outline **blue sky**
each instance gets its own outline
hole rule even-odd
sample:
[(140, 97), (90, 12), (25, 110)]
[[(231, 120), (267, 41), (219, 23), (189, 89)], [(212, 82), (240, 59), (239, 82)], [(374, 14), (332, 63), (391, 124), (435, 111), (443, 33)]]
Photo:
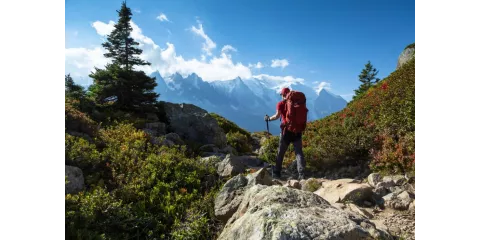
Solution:
[[(146, 59), (153, 63), (145, 72), (159, 70), (162, 75), (174, 72), (188, 73), (195, 72), (208, 81), (232, 79), (237, 75), (243, 78), (253, 78), (260, 75), (274, 79), (285, 79), (291, 81), (301, 81), (305, 84), (314, 87), (321, 84), (348, 100), (359, 85), (358, 75), (368, 60), (380, 71), (378, 77), (383, 78), (395, 70), (398, 56), (405, 46), (415, 41), (415, 1), (393, 1), (255, 1), (248, 0), (236, 1), (172, 1), (143, 1), (127, 1), (127, 5), (133, 10), (132, 19), (138, 30), (136, 37), (142, 44)], [(66, 48), (65, 73), (71, 73), (76, 81), (84, 85), (89, 83), (87, 76), (93, 66), (102, 67), (106, 60), (102, 59), (102, 35), (107, 34), (111, 28), (108, 21), (116, 21), (118, 17), (116, 12), (120, 7), (121, 1), (65, 0), (65, 44)]]

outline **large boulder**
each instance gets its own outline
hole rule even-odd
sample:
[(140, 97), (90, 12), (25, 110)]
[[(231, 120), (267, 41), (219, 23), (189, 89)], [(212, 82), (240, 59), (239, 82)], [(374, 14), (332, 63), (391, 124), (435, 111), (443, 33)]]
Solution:
[(227, 181), (216, 197), (214, 205), (215, 205), (215, 215), (220, 221), (227, 222), (228, 220), (236, 211), (243, 199), (243, 195), (245, 190), (245, 186), (247, 186), (248, 181), (246, 177), (242, 175), (238, 175)]
[(177, 145), (183, 145), (184, 143), (180, 136), (176, 133), (169, 133), (165, 135), (165, 138), (170, 141)]
[(396, 70), (397, 69), (398, 69), (406, 63), (413, 58), (414, 58), (415, 54), (415, 45), (414, 44), (407, 46), (400, 55), (398, 59), (397, 66)]
[(246, 165), (237, 158), (229, 154), (225, 158), (222, 162), (218, 165), (217, 172), (221, 177), (225, 177), (234, 176), (241, 173), (244, 173), (246, 169)]
[(244, 197), (245, 190), (252, 186), (257, 185), (263, 185), (268, 186), (273, 185), (272, 179), (266, 169), (262, 168), (254, 173), (248, 174), (246, 177), (242, 175), (237, 175), (226, 182), (222, 189), (220, 191), (215, 200), (215, 215), (217, 218), (225, 223), (236, 211), (239, 205), (242, 201)]
[(68, 183), (66, 184), (65, 185), (65, 193), (68, 194), (72, 194), (80, 192), (84, 187), (84, 179), (83, 174), (81, 169), (77, 167), (65, 165), (65, 175), (67, 178)]
[(373, 224), (366, 219), (360, 216), (354, 216), (347, 212), (339, 210), (332, 206), (325, 200), (313, 193), (280, 186), (255, 185), (247, 189), (242, 202), (235, 213), (226, 225), (218, 239), (254, 240), (267, 239), (277, 240), (284, 239), (364, 239), (385, 238), (390, 237), (382, 232), (377, 230)]
[(321, 187), (315, 193), (326, 200), (331, 203), (350, 201), (358, 203), (361, 203), (365, 200), (370, 200), (372, 197), (372, 187), (365, 183), (359, 183), (352, 179), (341, 179), (337, 180), (323, 182)]
[(225, 133), (223, 131), (219, 126), (216, 120), (206, 111), (194, 105), (182, 103), (183, 104), (176, 104), (167, 102), (163, 102), (165, 113), (169, 123), (170, 129), (182, 137), (182, 139), (202, 144), (214, 144), (219, 147), (224, 148), (227, 142)]

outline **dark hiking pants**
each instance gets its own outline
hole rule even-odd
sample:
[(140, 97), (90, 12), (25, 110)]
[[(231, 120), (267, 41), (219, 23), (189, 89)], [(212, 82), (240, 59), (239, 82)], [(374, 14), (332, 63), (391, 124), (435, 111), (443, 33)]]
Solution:
[(296, 156), (297, 166), (298, 171), (299, 175), (303, 175), (306, 163), (304, 157), (302, 147), (302, 135), (286, 131), (285, 134), (280, 134), (280, 139), (278, 151), (276, 161), (276, 166), (274, 170), (276, 174), (281, 174), (282, 165), (285, 153), (291, 143), (293, 143), (294, 148)]

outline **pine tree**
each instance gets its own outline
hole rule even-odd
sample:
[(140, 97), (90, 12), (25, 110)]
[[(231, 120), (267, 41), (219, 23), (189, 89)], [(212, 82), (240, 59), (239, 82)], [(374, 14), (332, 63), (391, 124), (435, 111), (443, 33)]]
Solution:
[(158, 96), (153, 90), (156, 86), (155, 78), (148, 77), (143, 71), (134, 70), (135, 66), (151, 65), (150, 63), (143, 60), (138, 57), (143, 51), (135, 46), (140, 45), (130, 35), (132, 28), (130, 24), (132, 14), (130, 8), (127, 7), (125, 2), (123, 2), (121, 8), (118, 12), (119, 18), (118, 22), (114, 25), (114, 29), (107, 37), (107, 41), (101, 45), (108, 51), (103, 56), (112, 59), (112, 63), (106, 65), (104, 69), (95, 68), (95, 73), (90, 74), (90, 78), (94, 79), (94, 83), (89, 89), (95, 97), (97, 103), (102, 104), (109, 103), (109, 105), (118, 109), (127, 110), (141, 110), (153, 105), (156, 101)]
[(365, 68), (362, 71), (359, 76), (359, 81), (362, 83), (356, 91), (355, 89), (355, 94), (352, 99), (355, 99), (359, 97), (365, 93), (368, 89), (380, 80), (380, 79), (375, 77), (378, 73), (378, 69), (374, 68), (370, 61), (369, 61), (365, 64)]
[(79, 85), (74, 83), (73, 79), (71, 78), (70, 74), (66, 75), (65, 76), (65, 95), (66, 97), (70, 97), (79, 100), (77, 99), (81, 99), (85, 94), (84, 88), (83, 87)]

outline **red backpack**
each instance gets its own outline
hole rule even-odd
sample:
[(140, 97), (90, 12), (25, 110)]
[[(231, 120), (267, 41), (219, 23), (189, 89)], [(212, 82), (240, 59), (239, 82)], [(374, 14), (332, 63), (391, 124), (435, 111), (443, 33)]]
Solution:
[(301, 92), (297, 91), (290, 91), (286, 97), (286, 124), (284, 129), (288, 130), (288, 131), (296, 133), (300, 133), (304, 131), (306, 127), (308, 110), (306, 106), (306, 99), (305, 95)]

